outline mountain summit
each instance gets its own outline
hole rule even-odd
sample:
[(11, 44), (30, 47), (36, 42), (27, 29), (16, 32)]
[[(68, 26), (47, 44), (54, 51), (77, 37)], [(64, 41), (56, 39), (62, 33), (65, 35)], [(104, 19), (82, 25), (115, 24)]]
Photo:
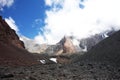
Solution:
[(64, 36), (58, 43), (54, 45), (50, 45), (45, 51), (45, 53), (51, 54), (54, 55), (52, 54), (56, 55), (59, 55), (67, 53), (70, 54), (77, 52), (77, 51), (74, 44), (73, 45), (72, 39), (68, 36)]
[(62, 53), (75, 53), (76, 52), (75, 47), (70, 38), (71, 37), (65, 36), (64, 37), (61, 41), (60, 39), (60, 42), (57, 44), (61, 46)]

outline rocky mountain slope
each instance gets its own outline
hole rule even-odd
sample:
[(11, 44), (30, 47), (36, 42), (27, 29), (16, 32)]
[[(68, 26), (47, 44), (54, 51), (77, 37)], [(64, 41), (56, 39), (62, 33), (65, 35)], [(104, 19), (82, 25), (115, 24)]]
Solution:
[(10, 27), (5, 21), (5, 20), (2, 19), (2, 17), (0, 17), (0, 65), (30, 65), (38, 63), (33, 55), (29, 53), (24, 49), (25, 47), (24, 48), (24, 43), (20, 40), (19, 39), (19, 38), (15, 31), (12, 29)]
[(21, 41), (20, 41), (18, 36), (13, 29), (11, 29), (7, 23), (6, 24), (5, 19), (4, 21), (0, 15), (0, 40), (1, 42), (9, 45), (10, 44), (11, 44), (17, 47), (24, 49), (25, 47), (24, 48), (24, 43)]
[[(89, 50), (95, 45), (104, 39), (111, 35), (115, 32), (117, 32), (113, 29), (111, 30), (109, 30), (102, 33), (93, 35), (86, 38), (78, 39), (73, 36), (66, 36), (62, 38), (59, 42), (53, 45), (45, 44), (37, 44), (34, 40), (27, 38), (23, 36), (21, 38), (22, 41), (24, 41), (25, 47), (29, 52), (34, 53), (49, 53), (51, 55), (59, 54), (64, 53), (68, 53), (83, 52), (87, 52)], [(65, 45), (67, 45), (67, 48), (66, 47)], [(65, 50), (67, 49), (67, 51)]]
[(93, 47), (98, 43), (104, 39), (108, 37), (114, 33), (117, 32), (113, 29), (111, 30), (109, 30), (102, 33), (93, 35), (86, 38), (84, 38), (80, 40), (80, 44), (79, 45), (82, 50), (86, 49), (87, 52), (89, 50)]
[(33, 55), (29, 53), (25, 50), (18, 48), (14, 46), (13, 45), (9, 46), (6, 44), (2, 44), (4, 43), (0, 42), (0, 65), (9, 65), (13, 66), (22, 65), (29, 65), (38, 64), (37, 60), (36, 59)]
[(113, 64), (119, 65), (120, 67), (120, 62), (119, 64), (120, 60), (120, 31), (117, 32), (111, 35), (107, 38), (103, 40), (99, 43), (97, 44), (85, 54), (81, 57), (81, 61), (83, 59), (84, 60), (91, 61), (106, 62)]
[(64, 38), (59, 41), (56, 45), (52, 45), (48, 47), (45, 51), (45, 53), (47, 53), (51, 55), (53, 54), (54, 55), (59, 55), (69, 53), (67, 54), (72, 54), (76, 52), (77, 52), (77, 50), (70, 37), (66, 36)]

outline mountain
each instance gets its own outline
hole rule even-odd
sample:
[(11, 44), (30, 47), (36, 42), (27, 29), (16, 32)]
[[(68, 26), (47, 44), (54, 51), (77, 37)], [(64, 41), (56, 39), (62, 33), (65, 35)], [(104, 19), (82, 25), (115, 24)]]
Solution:
[(45, 51), (48, 47), (48, 45), (46, 44), (37, 44), (35, 41), (24, 36), (22, 36), (20, 37), (23, 42), (24, 40), (25, 49), (32, 53), (41, 53)]
[(72, 40), (70, 37), (66, 36), (62, 38), (59, 42), (54, 45), (44, 44), (37, 44), (35, 41), (24, 36), (22, 36), (20, 37), (22, 41), (23, 41), (25, 45), (25, 49), (32, 53), (48, 53), (50, 55), (56, 54), (67, 53), (73, 53), (77, 51), (79, 49), (77, 49), (79, 45), (79, 42), (76, 46), (76, 44), (74, 45), (75, 40)]
[(113, 28), (112, 30), (106, 31), (105, 32), (93, 35), (86, 38), (79, 39), (73, 36), (66, 36), (62, 38), (59, 42), (53, 45), (45, 44), (38, 44), (33, 40), (23, 36), (21, 36), (21, 40), (24, 41), (25, 46), (25, 50), (26, 48), (29, 52), (34, 53), (48, 53), (50, 55), (56, 55), (65, 53), (69, 53), (82, 52), (87, 52), (89, 50), (95, 45), (107, 37), (113, 34), (115, 31)]
[(4, 21), (0, 15), (0, 41), (3, 43), (10, 45), (11, 44), (17, 47), (24, 49), (25, 47), (24, 48), (24, 43), (21, 41), (20, 41), (18, 36), (13, 29), (11, 29), (7, 23), (6, 24), (5, 19)]
[(10, 27), (5, 21), (5, 19), (4, 21), (0, 15), (0, 65), (29, 65), (36, 64), (38, 63), (33, 55), (29, 53), (25, 50), (24, 44), (19, 38), (15, 31), (12, 29)]
[(60, 48), (57, 52), (57, 54), (66, 53), (75, 53), (76, 51), (75, 47), (73, 43), (70, 38), (71, 37), (65, 36), (64, 37), (62, 40), (61, 39), (59, 43), (56, 44), (59, 45)]
[(91, 37), (81, 39), (80, 42), (79, 46), (83, 49), (86, 49), (86, 51), (90, 50), (92, 47), (101, 41), (106, 38), (103, 34), (96, 34), (92, 36), (89, 36)]
[(74, 44), (73, 43), (70, 37), (66, 36), (63, 36), (65, 37), (61, 39), (56, 45), (52, 45), (48, 47), (45, 51), (45, 53), (57, 55), (68, 53), (70, 54), (73, 53), (77, 52), (77, 51)]
[(106, 31), (102, 33), (93, 35), (86, 38), (80, 39), (80, 45), (79, 43), (80, 48), (84, 51), (85, 48), (87, 52), (89, 50), (96, 45), (98, 43), (104, 39), (108, 37), (114, 33), (116, 32), (113, 28), (112, 30)]
[(51, 55), (54, 54), (54, 55), (58, 54), (56, 55), (60, 54), (69, 53), (84, 52), (87, 52), (89, 50), (95, 45), (104, 39), (111, 35), (115, 32), (115, 30), (111, 30), (109, 31), (108, 31), (98, 34), (93, 35), (86, 38), (78, 39), (73, 36), (66, 36), (61, 39), (57, 44), (53, 45), (49, 45), (47, 49), (46, 47), (46, 51), (44, 48), (45, 51), (42, 52), (47, 53)]
[(115, 64), (120, 65), (119, 61), (120, 63), (120, 31), (119, 31), (117, 32), (116, 32), (111, 35), (97, 44), (93, 47), (85, 54), (81, 57), (81, 60), (94, 61), (103, 62), (107, 62), (111, 64)]

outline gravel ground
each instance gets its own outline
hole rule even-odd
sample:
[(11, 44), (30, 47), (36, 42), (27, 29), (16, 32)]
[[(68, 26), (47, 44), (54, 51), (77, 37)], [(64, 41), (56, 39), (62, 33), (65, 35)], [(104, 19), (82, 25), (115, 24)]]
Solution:
[(110, 65), (102, 63), (90, 63), (76, 62), (78, 63), (68, 64), (54, 64), (38, 65), (30, 66), (12, 67), (4, 66), (0, 66), (0, 80), (120, 80), (120, 68), (118, 67), (114, 67)]

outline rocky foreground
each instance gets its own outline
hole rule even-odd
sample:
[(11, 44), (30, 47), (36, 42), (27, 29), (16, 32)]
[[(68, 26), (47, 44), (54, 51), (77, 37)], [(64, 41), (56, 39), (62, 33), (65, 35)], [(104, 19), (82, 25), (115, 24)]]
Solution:
[(92, 63), (76, 62), (78, 63), (68, 64), (51, 64), (41, 65), (27, 66), (16, 67), (0, 66), (0, 80), (120, 80), (120, 68), (118, 67), (113, 66), (105, 63), (106, 64), (102, 63)]

